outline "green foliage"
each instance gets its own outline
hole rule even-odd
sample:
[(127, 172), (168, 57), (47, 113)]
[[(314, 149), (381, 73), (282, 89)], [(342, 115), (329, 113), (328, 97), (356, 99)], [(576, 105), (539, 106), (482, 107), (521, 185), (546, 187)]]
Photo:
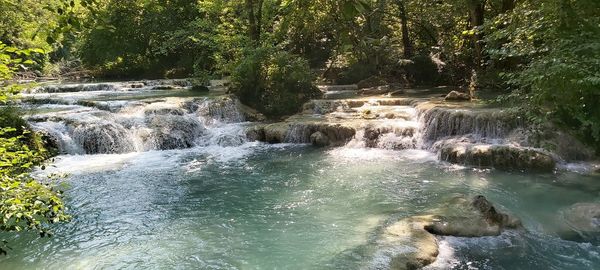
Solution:
[(257, 109), (270, 117), (276, 117), (296, 113), (305, 102), (312, 98), (317, 97), (320, 93), (313, 82), (314, 78), (309, 69), (307, 61), (286, 52), (270, 49), (262, 48), (256, 50), (242, 60), (232, 75), (232, 92), (236, 94), (242, 102)]
[(377, 69), (372, 65), (357, 62), (349, 66), (339, 73), (339, 77), (337, 78), (336, 82), (340, 84), (354, 84), (359, 82), (372, 76), (377, 74)]
[[(32, 149), (24, 143), (26, 132), (22, 135), (16, 136), (9, 135), (17, 131), (13, 128), (1, 128), (0, 134), (0, 231), (15, 231), (30, 230), (38, 232), (42, 236), (50, 234), (49, 225), (70, 219), (65, 213), (65, 208), (61, 199), (59, 191), (49, 184), (45, 184), (35, 180), (28, 175), (29, 170), (35, 165), (44, 161), (43, 153)], [(0, 246), (0, 254), (7, 252)]]
[(501, 74), (512, 91), (503, 98), (507, 101), (522, 105), (534, 121), (553, 121), (573, 131), (587, 142), (594, 145), (600, 152), (600, 38), (600, 19), (597, 15), (600, 10), (600, 3), (592, 0), (584, 0), (575, 2), (567, 1), (550, 3), (540, 6), (534, 1), (523, 1), (511, 13), (500, 16), (490, 23), (489, 52), (492, 59), (503, 72)]
[[(37, 54), (43, 54), (42, 50), (21, 50), (12, 46), (8, 46), (0, 42), (0, 231), (12, 231), (33, 230), (44, 236), (49, 234), (49, 225), (53, 223), (68, 220), (59, 192), (49, 183), (42, 183), (35, 180), (28, 174), (33, 167), (42, 163), (48, 154), (43, 145), (40, 136), (29, 131), (27, 122), (21, 118), (21, 114), (14, 108), (7, 105), (8, 100), (19, 91), (20, 87), (8, 83), (15, 72), (35, 63), (31, 58)], [(0, 244), (0, 254), (6, 254), (5, 246)]]
[(438, 72), (438, 68), (429, 56), (425, 55), (417, 55), (412, 58), (410, 62), (406, 63), (403, 67), (412, 82), (423, 85), (434, 85), (439, 82), (440, 76)]

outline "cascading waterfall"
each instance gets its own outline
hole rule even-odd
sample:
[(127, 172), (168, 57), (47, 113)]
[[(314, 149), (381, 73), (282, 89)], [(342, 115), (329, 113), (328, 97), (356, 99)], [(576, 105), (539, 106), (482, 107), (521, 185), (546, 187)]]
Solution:
[[(227, 96), (216, 98), (182, 98), (172, 97), (137, 100), (93, 101), (82, 99), (76, 101), (78, 105), (59, 105), (55, 107), (47, 105), (50, 112), (35, 115), (29, 118), (33, 128), (41, 132), (64, 154), (100, 154), (138, 152), (153, 150), (164, 150), (204, 146), (213, 144), (227, 147), (240, 145), (245, 142), (245, 136), (239, 123), (244, 121), (244, 114), (240, 111), (239, 102), (233, 98)], [(126, 89), (144, 89), (148, 92), (154, 91), (148, 87), (169, 85), (186, 86), (184, 81), (146, 81), (138, 83), (117, 83), (49, 86), (38, 88), (32, 91), (63, 94), (69, 91), (127, 91)], [(106, 106), (96, 106), (99, 102)]]
[(512, 169), (528, 169), (548, 171), (553, 169), (558, 158), (545, 150), (532, 147), (525, 132), (526, 126), (523, 120), (512, 112), (473, 104), (460, 105), (428, 99), (406, 98), (362, 98), (346, 100), (315, 100), (305, 104), (303, 113), (291, 117), (284, 122), (266, 125), (249, 131), (249, 137), (272, 143), (280, 142), (291, 143), (310, 143), (321, 146), (343, 146), (354, 148), (376, 148), (393, 150), (418, 149), (438, 153), (440, 159), (458, 164), (501, 167)]

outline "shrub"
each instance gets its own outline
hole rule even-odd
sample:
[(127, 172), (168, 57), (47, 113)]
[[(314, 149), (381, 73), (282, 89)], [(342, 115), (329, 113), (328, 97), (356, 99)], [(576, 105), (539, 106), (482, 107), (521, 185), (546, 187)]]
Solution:
[(361, 62), (357, 62), (352, 64), (340, 73), (336, 81), (339, 84), (354, 84), (373, 76), (378, 74), (377, 69), (374, 65), (366, 63)]
[(319, 96), (320, 92), (314, 84), (314, 77), (311, 73), (307, 61), (295, 55), (285, 52), (267, 48), (259, 48), (242, 60), (232, 74), (232, 92), (239, 98), (241, 102), (258, 110), (269, 117), (278, 117), (292, 114), (297, 112), (304, 103), (311, 99)]

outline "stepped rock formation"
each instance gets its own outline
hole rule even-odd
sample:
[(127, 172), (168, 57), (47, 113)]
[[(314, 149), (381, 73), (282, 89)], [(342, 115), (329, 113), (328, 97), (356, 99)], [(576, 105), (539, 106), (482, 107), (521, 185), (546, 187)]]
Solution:
[[(192, 85), (188, 80), (163, 80), (132, 82), (42, 86), (29, 90), (23, 105), (55, 101), (44, 105), (49, 111), (31, 116), (28, 119), (34, 129), (41, 132), (63, 154), (104, 154), (176, 149), (214, 144), (226, 147), (239, 145), (247, 140), (242, 127), (239, 123), (244, 122), (247, 114), (257, 118), (258, 114), (241, 106), (238, 100), (230, 96), (222, 96), (213, 98), (203, 97), (171, 97), (174, 90), (185, 95)], [(138, 94), (141, 98), (126, 99), (120, 95)], [(166, 93), (165, 97), (153, 97), (157, 94)], [(161, 93), (158, 89), (171, 89)], [(116, 95), (119, 99), (111, 100)]]
[[(544, 172), (549, 172), (555, 169), (557, 161), (569, 160), (573, 157), (584, 158), (591, 156), (582, 146), (570, 150), (562, 141), (551, 139), (536, 142), (532, 138), (540, 137), (530, 135), (526, 124), (515, 112), (489, 107), (482, 104), (470, 103), (461, 104), (444, 102), (441, 97), (415, 97), (405, 98), (383, 97), (312, 100), (304, 105), (302, 113), (290, 117), (283, 122), (255, 125), (246, 131), (248, 139), (272, 143), (310, 143), (316, 146), (336, 146), (378, 148), (395, 150), (410, 149), (423, 149), (437, 152), (441, 160), (452, 163), (471, 166), (490, 167), (507, 170), (530, 170)], [(551, 153), (538, 146), (554, 144), (557, 153)]]

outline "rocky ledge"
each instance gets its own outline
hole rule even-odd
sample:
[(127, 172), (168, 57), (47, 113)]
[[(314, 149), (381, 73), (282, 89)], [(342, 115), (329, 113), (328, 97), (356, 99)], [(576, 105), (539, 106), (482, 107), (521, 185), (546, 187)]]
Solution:
[(441, 147), (440, 154), (440, 159), (452, 163), (472, 166), (485, 167), (492, 167), (507, 170), (523, 170), (543, 172), (550, 172), (555, 169), (556, 163), (553, 157), (548, 153), (542, 150), (538, 149), (507, 145), (479, 144), (452, 144)]
[[(441, 160), (457, 164), (482, 167), (492, 167), (504, 170), (526, 170), (542, 172), (552, 172), (556, 167), (557, 161), (566, 160), (575, 157), (579, 159), (589, 157), (582, 147), (569, 148), (564, 146), (569, 136), (555, 136), (551, 139), (536, 142), (531, 139), (540, 137), (530, 132), (522, 119), (512, 111), (498, 109), (479, 103), (447, 103), (440, 97), (414, 97), (394, 98), (378, 97), (326, 100), (313, 100), (305, 104), (301, 113), (292, 116), (281, 122), (257, 124), (248, 128), (246, 132), (248, 139), (270, 143), (304, 143), (319, 146), (342, 146), (390, 149), (388, 150), (423, 149), (438, 153)], [(554, 154), (542, 149), (542, 145), (550, 145)]]

